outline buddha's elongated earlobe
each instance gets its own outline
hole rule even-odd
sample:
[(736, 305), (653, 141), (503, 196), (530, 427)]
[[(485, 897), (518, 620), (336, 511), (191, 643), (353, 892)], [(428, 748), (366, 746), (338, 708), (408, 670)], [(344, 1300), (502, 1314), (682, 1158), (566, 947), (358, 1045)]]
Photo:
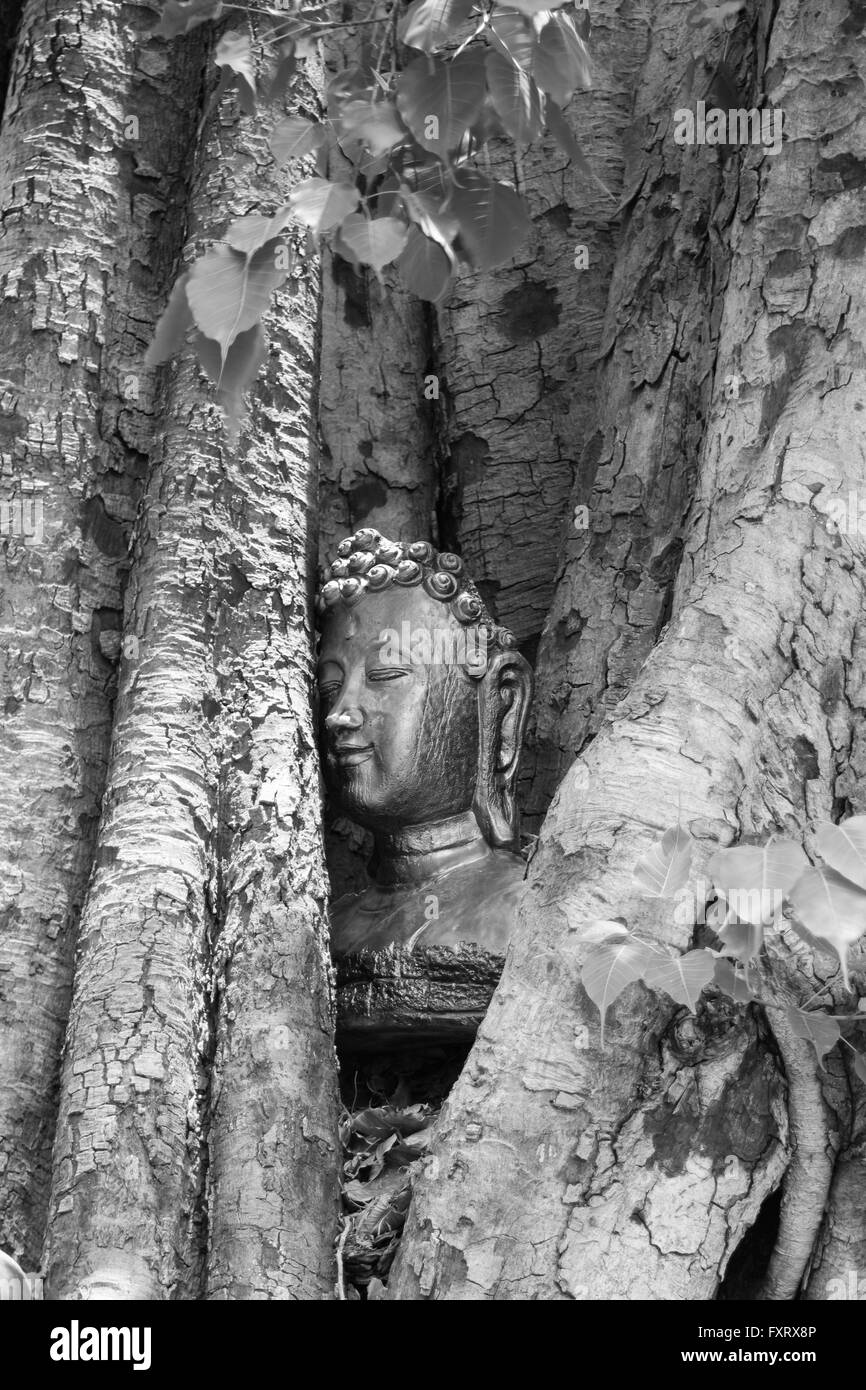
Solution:
[(521, 746), (532, 692), (532, 673), (529, 664), (518, 651), (493, 654), (478, 687), (479, 746), (478, 774), (473, 809), (485, 837), (492, 846), (517, 850), (519, 846), (519, 818), (516, 803), (516, 785)]

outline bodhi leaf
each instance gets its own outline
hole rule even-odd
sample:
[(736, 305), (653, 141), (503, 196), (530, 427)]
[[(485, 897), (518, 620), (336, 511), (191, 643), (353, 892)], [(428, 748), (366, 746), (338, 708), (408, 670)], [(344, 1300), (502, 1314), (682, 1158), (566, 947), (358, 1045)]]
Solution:
[(184, 343), (188, 330), (192, 327), (194, 322), (187, 295), (188, 272), (182, 275), (174, 284), (168, 303), (157, 324), (153, 340), (148, 348), (145, 358), (145, 364), (150, 368), (166, 361), (175, 354)]
[(269, 103), (281, 102), (286, 94), (289, 84), (297, 69), (297, 61), (294, 42), (290, 40), (285, 44), (281, 45), (281, 52), (275, 67), (267, 93), (267, 99)]
[(195, 350), (204, 369), (217, 386), (219, 400), (225, 412), (229, 439), (235, 441), (245, 418), (243, 395), (254, 380), (267, 356), (267, 342), (261, 323), (256, 324), (236, 336), (224, 357), (216, 342), (198, 333), (194, 341)]
[(763, 941), (763, 927), (760, 923), (754, 924), (748, 921), (740, 921), (732, 910), (724, 911), (724, 901), (721, 905), (724, 913), (721, 925), (715, 928), (724, 944), (723, 954), (739, 960), (745, 963), (753, 959), (759, 954)]
[(375, 101), (368, 97), (353, 99), (340, 108), (338, 120), (342, 141), (357, 140), (375, 157), (380, 156), (407, 139), (407, 131), (398, 118), (394, 105), (387, 101)]
[(334, 229), (357, 207), (360, 200), (358, 192), (353, 185), (341, 182), (334, 183), (326, 179), (314, 177), (303, 181), (295, 187), (290, 196), (290, 204), (296, 217), (314, 232), (322, 234)]
[(484, 56), (480, 48), (474, 45), (449, 62), (437, 58), (421, 57), (414, 61), (399, 75), (396, 90), (397, 107), (404, 122), (420, 145), (445, 160), (449, 152), (458, 146), (465, 133), (474, 123), (481, 111), (485, 95)]
[(400, 195), (410, 219), (417, 223), (424, 235), (437, 242), (450, 253), (450, 247), (460, 230), (458, 222), (447, 210), (443, 210), (439, 199), (428, 193), (414, 192), (405, 185), (400, 185)]
[(447, 290), (451, 282), (454, 261), (438, 242), (425, 235), (417, 225), (410, 228), (405, 247), (396, 262), (402, 281), (408, 290), (423, 300), (434, 303), (440, 300)]
[(285, 280), (286, 268), (277, 266), (276, 242), (269, 242), (251, 255), (245, 255), (225, 245), (216, 246), (194, 264), (190, 271), (187, 286), (187, 295), (196, 325), (206, 337), (218, 342), (225, 364), (229, 347), (235, 338), (259, 321), (269, 305), (273, 290)]
[(531, 69), (536, 40), (534, 31), (527, 19), (515, 10), (500, 9), (497, 5), (490, 19), (489, 26), (490, 37), (498, 50), (527, 72)]
[(757, 998), (750, 987), (746, 973), (739, 972), (729, 959), (721, 957), (715, 960), (713, 984), (737, 1003), (747, 1003), (753, 1001)]
[(465, 24), (473, 7), (473, 0), (413, 0), (398, 27), (398, 38), (403, 44), (430, 54)]
[(292, 208), (288, 205), (272, 217), (256, 214), (252, 214), (236, 219), (231, 223), (224, 236), (224, 241), (234, 249), (245, 254), (251, 254), (280, 234), (294, 216)]
[(866, 1059), (860, 1054), (855, 1052), (853, 1065), (855, 1073), (862, 1082), (866, 1083)]
[(850, 988), (847, 963), (847, 948), (866, 931), (866, 893), (831, 868), (818, 867), (808, 869), (797, 881), (788, 894), (788, 899), (798, 919), (812, 936), (828, 943), (839, 957), (845, 987)]
[(254, 115), (256, 107), (255, 67), (249, 34), (230, 33), (223, 36), (217, 45), (214, 56), (215, 63), (222, 69), (220, 87), (224, 91), (236, 85), (242, 111), (247, 115)]
[(591, 85), (589, 58), (586, 46), (568, 15), (553, 15), (541, 30), (533, 56), (532, 73), (538, 86), (552, 97), (560, 106), (564, 105), (578, 88), (587, 88)]
[(861, 888), (866, 890), (866, 816), (855, 816), (839, 824), (821, 824), (816, 835), (816, 847), (821, 856), (830, 867)]
[(697, 949), (680, 956), (655, 955), (647, 966), (643, 977), (647, 985), (656, 990), (662, 990), (678, 1003), (685, 1005), (694, 1013), (700, 992), (714, 978), (716, 958), (708, 949)]
[(789, 1025), (796, 1036), (806, 1039), (814, 1045), (819, 1064), (823, 1064), (823, 1059), (840, 1038), (841, 1032), (838, 1022), (828, 1015), (816, 1012), (805, 1012), (792, 1005), (787, 1007), (786, 1014)]
[(510, 187), (502, 183), (493, 183), (477, 172), (461, 172), (461, 180), (452, 193), (448, 209), (458, 220), (461, 239), (473, 263), (478, 269), (487, 270), (506, 263), (512, 258), (532, 230), (532, 225), (522, 199)]
[(801, 846), (792, 840), (777, 839), (764, 846), (740, 846), (719, 851), (709, 861), (707, 871), (716, 888), (722, 893), (732, 909), (742, 921), (769, 926), (781, 910), (783, 897), (810, 865)]
[(507, 132), (520, 144), (529, 144), (539, 136), (543, 127), (543, 99), (535, 82), (529, 74), (494, 48), (490, 48), (486, 56), (485, 65), (488, 89), (494, 108)]
[(321, 124), (299, 116), (290, 116), (279, 122), (273, 129), (269, 138), (269, 144), (278, 168), (282, 167), (291, 159), (298, 158), (318, 150), (327, 138), (327, 132)]
[(594, 948), (585, 961), (581, 973), (581, 982), (588, 996), (599, 1010), (601, 1017), (601, 1041), (604, 1046), (604, 1026), (607, 1009), (628, 985), (642, 979), (655, 954), (648, 945), (629, 936), (626, 940), (603, 943)]
[(673, 896), (683, 887), (688, 878), (693, 846), (692, 838), (684, 827), (678, 825), (667, 830), (660, 841), (653, 846), (648, 854), (639, 859), (633, 871), (634, 880), (647, 896), (662, 898)]
[(372, 220), (361, 214), (352, 214), (341, 223), (340, 238), (351, 250), (361, 264), (368, 265), (378, 274), (385, 265), (396, 259), (406, 245), (408, 230), (405, 223), (397, 219), (388, 217)]

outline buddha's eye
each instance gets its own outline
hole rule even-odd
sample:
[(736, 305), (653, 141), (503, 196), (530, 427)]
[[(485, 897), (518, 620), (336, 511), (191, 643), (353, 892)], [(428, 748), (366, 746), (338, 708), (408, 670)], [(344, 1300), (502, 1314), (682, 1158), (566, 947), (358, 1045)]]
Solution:
[(343, 674), (337, 665), (329, 662), (320, 669), (317, 681), (319, 696), (324, 701), (330, 701), (338, 694), (343, 682)]
[(404, 668), (392, 667), (374, 667), (367, 671), (367, 680), (373, 682), (382, 682), (398, 680), (409, 676), (410, 672)]

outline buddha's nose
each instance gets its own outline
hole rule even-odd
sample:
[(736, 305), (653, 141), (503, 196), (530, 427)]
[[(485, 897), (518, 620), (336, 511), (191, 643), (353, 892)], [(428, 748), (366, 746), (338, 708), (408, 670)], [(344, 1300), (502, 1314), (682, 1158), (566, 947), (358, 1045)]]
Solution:
[(356, 729), (361, 727), (363, 720), (362, 712), (356, 707), (345, 707), (333, 711), (325, 717), (325, 728), (330, 731), (342, 728)]

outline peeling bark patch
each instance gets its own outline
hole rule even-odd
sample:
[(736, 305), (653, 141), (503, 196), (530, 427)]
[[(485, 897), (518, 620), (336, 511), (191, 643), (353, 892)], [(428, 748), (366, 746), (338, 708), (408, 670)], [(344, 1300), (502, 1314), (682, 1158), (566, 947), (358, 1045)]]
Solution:
[(866, 244), (866, 226), (855, 226), (845, 230), (832, 245), (831, 251), (833, 255), (843, 260), (859, 260), (863, 255)]
[(818, 171), (823, 174), (837, 175), (841, 181), (842, 188), (846, 190), (862, 187), (866, 182), (866, 161), (848, 153), (842, 153), (832, 158), (822, 159), (818, 166)]
[(569, 207), (562, 202), (546, 210), (537, 220), (549, 226), (561, 234), (568, 233), (571, 223), (571, 215)]
[(471, 432), (466, 432), (455, 441), (451, 453), (452, 465), (463, 486), (477, 484), (483, 480), (486, 465), (490, 457), (490, 447), (486, 440)]
[(840, 32), (845, 35), (859, 35), (866, 24), (866, 4), (861, 0), (851, 0), (849, 7), (849, 15), (840, 27)]
[(372, 512), (385, 507), (389, 498), (389, 490), (381, 479), (369, 477), (361, 481), (347, 492), (352, 529), (361, 525)]
[(510, 290), (500, 301), (501, 317), (500, 325), (503, 335), (515, 343), (536, 340), (557, 327), (560, 319), (560, 305), (556, 289), (545, 283), (529, 282)]
[(810, 741), (803, 736), (799, 736), (793, 742), (792, 747), (796, 762), (798, 772), (803, 782), (820, 777), (820, 772), (817, 751)]
[(806, 356), (806, 332), (800, 324), (787, 324), (773, 330), (767, 336), (767, 346), (771, 357), (777, 357), (781, 352), (784, 356), (788, 375), (796, 375)]
[(252, 586), (247, 578), (236, 564), (230, 562), (229, 569), (229, 578), (230, 588), (225, 597), (225, 602), (234, 608), (238, 606)]
[(781, 277), (788, 276), (796, 272), (802, 266), (801, 258), (796, 250), (784, 250), (774, 257), (768, 268), (768, 275)]
[(844, 683), (844, 670), (841, 660), (837, 657), (828, 660), (822, 673), (820, 684), (821, 708), (825, 714), (832, 714), (843, 697)]
[(775, 1083), (770, 1062), (759, 1045), (752, 1041), (746, 1050), (740, 1071), (725, 1083), (717, 1099), (706, 1106), (696, 1084), (694, 1073), (684, 1072), (682, 1078), (683, 1092), (676, 1101), (666, 1101), (644, 1120), (645, 1131), (653, 1142), (653, 1161), (669, 1177), (681, 1175), (694, 1154), (702, 1153), (711, 1160), (714, 1174), (724, 1171), (730, 1156), (734, 1155), (748, 1165), (755, 1164), (777, 1132), (772, 1116), (773, 1104), (771, 1088)]

